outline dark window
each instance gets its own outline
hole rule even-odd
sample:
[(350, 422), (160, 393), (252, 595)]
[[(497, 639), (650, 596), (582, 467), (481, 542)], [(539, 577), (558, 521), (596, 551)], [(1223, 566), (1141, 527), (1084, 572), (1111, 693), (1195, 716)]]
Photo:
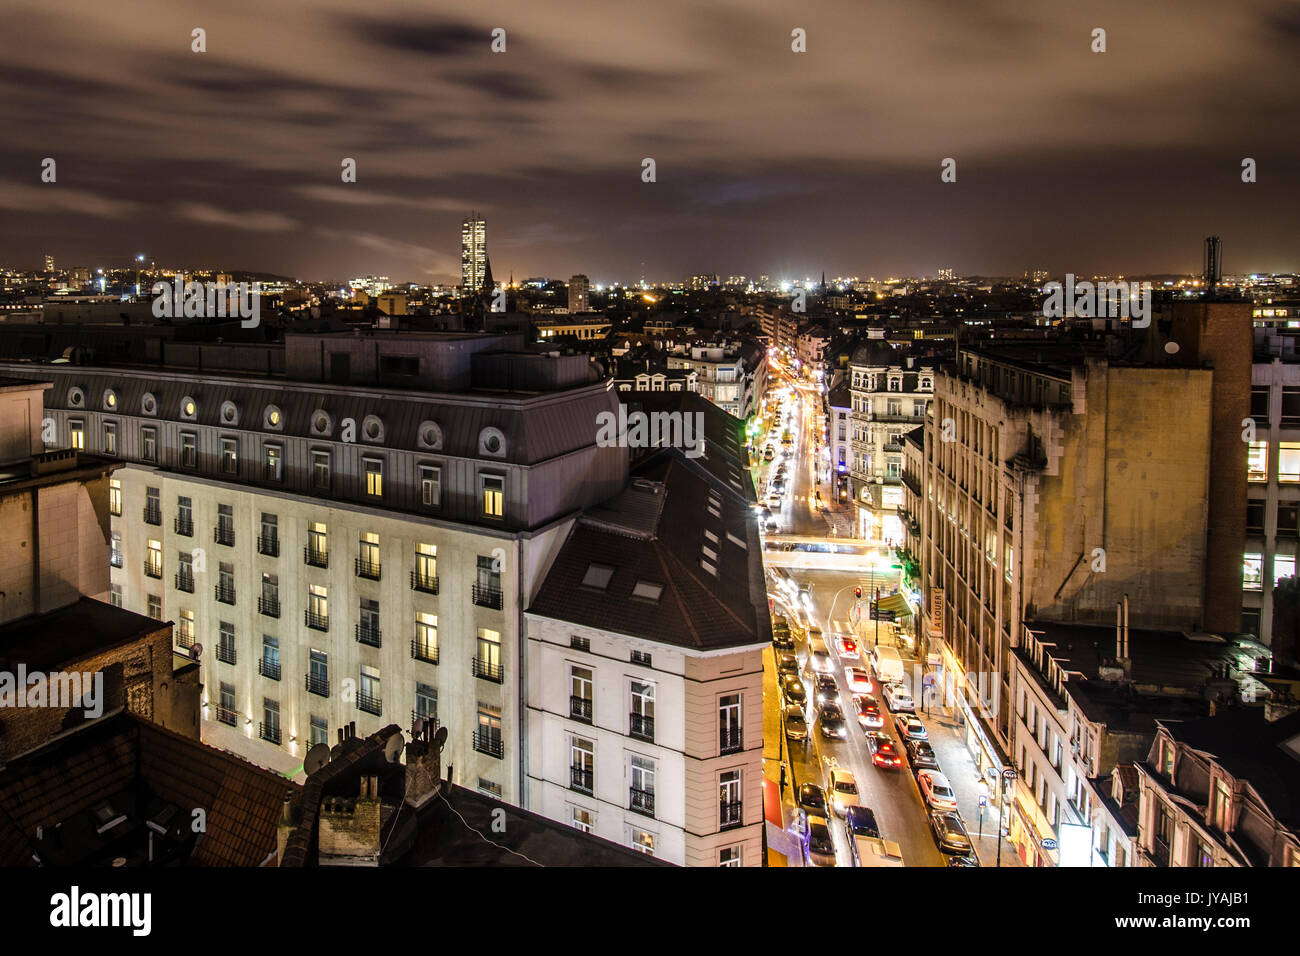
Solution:
[(1253, 387), (1251, 391), (1251, 415), (1258, 425), (1265, 426), (1269, 425), (1269, 398), (1270, 390), (1266, 385), (1262, 387)]
[(380, 357), (379, 370), (382, 375), (392, 375), (415, 376), (419, 375), (419, 361), (418, 356), (385, 355)]
[(1248, 534), (1265, 534), (1265, 502), (1259, 501), (1248, 501), (1246, 508), (1246, 529)]
[(1284, 386), (1282, 390), (1281, 427), (1300, 427), (1300, 387)]
[(1276, 537), (1296, 538), (1300, 521), (1300, 503), (1279, 502), (1277, 514), (1277, 526)]

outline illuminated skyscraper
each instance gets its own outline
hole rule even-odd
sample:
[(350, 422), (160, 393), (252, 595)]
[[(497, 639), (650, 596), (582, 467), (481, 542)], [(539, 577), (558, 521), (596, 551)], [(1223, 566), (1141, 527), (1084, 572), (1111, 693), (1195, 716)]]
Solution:
[(462, 285), (464, 294), (473, 294), (479, 292), (486, 273), (486, 221), (472, 212), (471, 216), (463, 220), (462, 227)]
[(580, 313), (589, 311), (589, 301), (590, 283), (587, 275), (577, 274), (571, 277), (568, 288), (568, 308), (570, 313)]

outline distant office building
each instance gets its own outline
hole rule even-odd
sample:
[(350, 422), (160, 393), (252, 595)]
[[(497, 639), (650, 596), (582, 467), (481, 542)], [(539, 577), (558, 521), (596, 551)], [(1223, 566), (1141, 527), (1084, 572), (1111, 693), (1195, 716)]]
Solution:
[(53, 273), (55, 270), (55, 260), (53, 256), (48, 254), (44, 256), (44, 271), (47, 273)]
[(589, 303), (590, 283), (587, 276), (580, 274), (571, 276), (568, 289), (568, 308), (570, 313), (582, 313), (589, 311)]
[(767, 359), (765, 350), (757, 343), (745, 341), (723, 341), (714, 343), (702, 342), (675, 348), (668, 354), (666, 362), (668, 371), (678, 370), (695, 371), (699, 374), (697, 392), (736, 418), (747, 419), (753, 414), (767, 385)]
[(486, 230), (486, 220), (472, 213), (470, 217), (465, 218), (462, 223), (461, 245), (462, 249), (462, 291), (466, 294), (478, 293), (487, 275)]

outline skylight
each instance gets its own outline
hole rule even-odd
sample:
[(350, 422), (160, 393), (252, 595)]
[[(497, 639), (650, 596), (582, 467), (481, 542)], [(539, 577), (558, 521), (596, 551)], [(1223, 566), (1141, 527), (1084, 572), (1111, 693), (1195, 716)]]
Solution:
[(653, 601), (658, 601), (662, 594), (664, 585), (643, 580), (639, 580), (636, 584), (632, 592), (633, 596)]
[(613, 566), (591, 563), (588, 568), (581, 585), (602, 590), (606, 589), (615, 570)]

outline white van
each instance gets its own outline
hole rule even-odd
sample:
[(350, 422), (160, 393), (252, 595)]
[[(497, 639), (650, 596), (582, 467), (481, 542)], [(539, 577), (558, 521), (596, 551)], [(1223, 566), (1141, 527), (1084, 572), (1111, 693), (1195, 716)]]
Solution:
[(904, 665), (897, 649), (884, 646), (878, 646), (872, 650), (870, 657), (870, 667), (877, 679), (884, 683), (894, 683), (904, 681), (905, 677)]
[(905, 866), (899, 844), (893, 841), (859, 835), (854, 837), (850, 848), (853, 865), (859, 867), (900, 867)]

